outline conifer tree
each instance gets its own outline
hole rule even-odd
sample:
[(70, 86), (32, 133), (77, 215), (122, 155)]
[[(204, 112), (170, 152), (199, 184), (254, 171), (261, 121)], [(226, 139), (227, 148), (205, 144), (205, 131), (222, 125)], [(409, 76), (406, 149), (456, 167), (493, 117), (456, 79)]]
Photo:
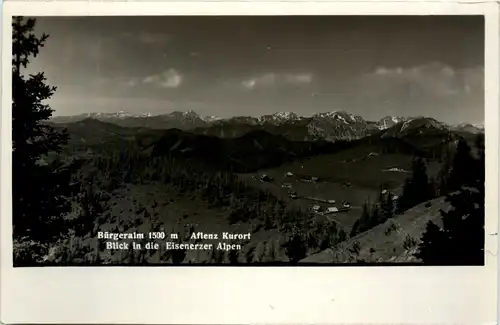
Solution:
[(412, 182), (411, 182), (413, 189), (413, 195), (415, 198), (414, 204), (417, 204), (427, 200), (430, 198), (429, 187), (429, 179), (427, 173), (427, 169), (424, 159), (418, 158), (413, 161), (412, 168)]
[(412, 203), (412, 198), (411, 196), (412, 194), (411, 179), (406, 177), (403, 187), (402, 193), (398, 199), (397, 204), (397, 214), (400, 214), (407, 210), (411, 205)]
[(351, 230), (349, 237), (353, 237), (360, 233), (365, 231), (370, 228), (370, 227), (372, 216), (370, 213), (370, 210), (368, 202), (365, 202), (362, 207), (362, 212), (360, 218), (356, 220)]
[(484, 263), (484, 191), (477, 189), (465, 189), (457, 193), (453, 193), (449, 195), (448, 200), (453, 207), (448, 211), (442, 211), (443, 230), (432, 222), (428, 223), (426, 231), (422, 236), (420, 245), (416, 257), (420, 258), (425, 264), (464, 265), (480, 265)]
[(304, 235), (301, 231), (294, 231), (291, 235), (287, 242), (283, 245), (285, 249), (285, 252), (291, 263), (292, 264), (296, 264), (302, 259), (306, 257), (307, 253), (307, 248), (305, 244)]
[(28, 66), (30, 57), (36, 57), (49, 36), (45, 34), (38, 38), (34, 33), (35, 19), (25, 19), (21, 17), (14, 17), (12, 24), (13, 31), (12, 76), (12, 151), (13, 227), (14, 237), (28, 236), (32, 239), (42, 241), (50, 241), (58, 238), (65, 228), (62, 216), (70, 210), (68, 199), (70, 172), (58, 159), (51, 161), (49, 154), (54, 153), (59, 153), (68, 139), (67, 133), (55, 131), (52, 127), (42, 122), (51, 117), (53, 110), (42, 102), (54, 95), (55, 87), (48, 86), (43, 71), (26, 77), (24, 69)]
[(446, 148), (442, 154), (442, 162), (440, 170), (437, 178), (438, 196), (444, 195), (449, 191), (448, 184), (453, 162), (453, 154), (450, 148)]
[(384, 222), (389, 219), (393, 217), (394, 213), (394, 204), (392, 196), (392, 194), (388, 192), (387, 194), (381, 194), (379, 199), (380, 207), (380, 213), (381, 221)]
[(347, 239), (347, 235), (343, 229), (340, 229), (338, 235), (338, 241), (339, 243), (345, 241)]
[(427, 264), (454, 265), (484, 265), (484, 242), (485, 204), (484, 145), (479, 138), (476, 142), (478, 148), (479, 158), (475, 159), (470, 156), (470, 150), (462, 142), (459, 154), (457, 149), (457, 155), (462, 158), (454, 160), (454, 166), (458, 166), (457, 171), (467, 164), (471, 166), (475, 165), (477, 170), (469, 170), (469, 175), (461, 179), (456, 173), (451, 184), (461, 189), (448, 195), (447, 200), (451, 205), (451, 209), (447, 211), (441, 211), (442, 219), (442, 229), (432, 222), (428, 223), (426, 231), (422, 236), (418, 251), (415, 256)]
[(376, 204), (371, 211), (370, 221), (368, 225), (369, 228), (375, 227), (377, 225), (382, 222), (382, 218), (380, 214), (380, 210), (378, 206)]
[(411, 178), (406, 180), (403, 188), (403, 192), (401, 196), (398, 201), (398, 205), (397, 210), (399, 214), (414, 206), (418, 204), (428, 200), (432, 197), (431, 188), (429, 183), (429, 179), (427, 173), (427, 168), (425, 162), (422, 158), (417, 157), (413, 160), (412, 165), (412, 173)]
[(471, 154), (471, 148), (463, 138), (458, 141), (456, 152), (452, 163), (452, 167), (448, 181), (448, 190), (452, 191), (460, 189), (463, 185), (471, 185), (474, 181), (475, 176), (476, 168), (475, 162)]

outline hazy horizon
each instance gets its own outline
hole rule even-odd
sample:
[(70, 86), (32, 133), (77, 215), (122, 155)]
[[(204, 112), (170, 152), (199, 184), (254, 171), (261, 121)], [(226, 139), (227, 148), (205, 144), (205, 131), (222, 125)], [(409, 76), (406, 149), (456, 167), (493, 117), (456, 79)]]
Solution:
[(214, 17), (177, 16), (173, 17), (37, 17), (36, 32), (50, 34), (46, 45), (32, 62), (29, 72), (44, 71), (49, 83), (59, 88), (49, 102), (55, 110), (54, 117), (98, 112), (109, 113), (121, 111), (136, 113), (167, 114), (174, 111), (193, 111), (203, 116), (257, 116), (282, 112), (294, 112), (301, 116), (309, 116), (319, 112), (344, 111), (361, 116), (368, 120), (378, 120), (386, 116), (428, 116), (447, 123), (484, 123), (484, 20), (482, 16), (268, 16)]
[[(342, 112), (353, 114), (348, 111), (340, 111), (338, 110), (313, 113), (312, 115), (301, 115), (294, 112), (278, 112), (268, 113), (261, 115), (232, 115), (223, 117), (219, 116), (211, 115), (206, 115), (200, 114), (193, 110), (187, 110), (185, 111), (171, 111), (163, 113), (159, 113), (139, 112), (134, 113), (127, 111), (105, 112), (84, 112), (75, 114), (65, 115), (61, 115), (53, 114), (52, 118), (61, 117), (77, 117), (83, 115), (88, 115), (90, 119), (95, 114), (101, 114), (110, 116), (110, 115), (122, 113), (125, 114), (129, 114), (132, 116), (141, 116), (153, 117), (157, 116), (168, 115), (176, 112), (185, 113), (193, 112), (202, 117), (213, 118), (217, 118), (222, 120), (226, 120), (235, 117), (253, 117), (257, 118), (266, 115), (271, 115), (281, 113), (293, 113), (297, 114), (300, 118), (309, 118), (316, 114)], [(417, 115), (411, 116), (392, 116), (386, 115), (379, 118), (373, 119), (368, 119), (363, 117), (365, 116), (358, 115), (367, 121), (372, 122), (377, 122), (387, 117), (412, 118), (417, 118), (421, 117), (426, 118), (432, 118), (432, 116)], [(476, 123), (472, 122), (463, 121), (458, 123), (448, 123), (451, 124), (459, 124), (466, 123), (474, 125), (484, 126), (484, 121)], [(440, 120), (436, 119), (440, 122), (445, 122)]]

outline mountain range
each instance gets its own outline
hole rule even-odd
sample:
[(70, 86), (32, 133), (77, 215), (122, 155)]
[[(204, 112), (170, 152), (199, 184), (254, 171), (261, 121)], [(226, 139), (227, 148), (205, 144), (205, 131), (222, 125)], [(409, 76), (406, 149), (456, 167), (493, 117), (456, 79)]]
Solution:
[[(344, 123), (349, 126), (355, 123), (355, 128), (346, 130), (361, 131), (357, 134), (372, 132), (371, 134), (346, 141), (340, 137), (335, 141), (318, 138), (313, 141), (298, 139), (302, 137), (300, 132), (307, 131), (303, 126), (304, 119), (279, 125), (264, 123), (265, 129), (241, 120), (235, 124), (247, 125), (246, 133), (239, 127), (234, 129), (245, 134), (238, 136), (230, 136), (222, 137), (204, 134), (204, 130), (215, 130), (213, 125), (206, 128), (196, 128), (192, 130), (183, 130), (175, 128), (165, 129), (155, 129), (140, 127), (125, 127), (91, 118), (69, 123), (52, 123), (53, 127), (66, 129), (71, 137), (67, 149), (70, 153), (85, 152), (104, 153), (117, 152), (125, 149), (138, 150), (153, 156), (173, 155), (179, 158), (202, 162), (217, 169), (245, 172), (253, 171), (266, 167), (277, 166), (297, 158), (332, 153), (349, 148), (361, 148), (368, 153), (398, 153), (411, 156), (416, 155), (433, 159), (439, 159), (446, 152), (454, 148), (461, 137), (472, 145), (476, 138), (476, 134), (464, 131), (458, 132), (450, 128), (445, 124), (431, 118), (419, 118), (407, 119), (383, 130), (364, 125), (361, 120), (353, 116), (352, 123)], [(341, 129), (341, 126), (332, 126), (333, 131)], [(280, 135), (277, 131), (283, 131)]]
[(124, 127), (156, 129), (177, 129), (191, 132), (195, 134), (214, 136), (221, 138), (233, 138), (240, 137), (252, 131), (264, 130), (272, 134), (279, 135), (294, 141), (304, 141), (325, 140), (329, 141), (358, 139), (390, 129), (397, 125), (401, 126), (399, 132), (403, 132), (410, 124), (422, 124), (428, 127), (445, 129), (456, 132), (463, 132), (476, 134), (484, 132), (484, 126), (465, 123), (454, 125), (448, 125), (431, 118), (419, 117), (405, 117), (387, 116), (377, 121), (366, 120), (360, 116), (343, 111), (337, 111), (318, 113), (308, 117), (304, 117), (292, 112), (281, 112), (257, 117), (249, 116), (238, 116), (227, 118), (220, 118), (213, 116), (202, 116), (193, 111), (182, 112), (177, 111), (167, 114), (153, 115), (148, 113), (134, 114), (125, 112), (111, 113), (90, 113), (71, 116), (57, 116), (52, 118), (50, 122), (64, 124), (81, 121), (90, 118)]

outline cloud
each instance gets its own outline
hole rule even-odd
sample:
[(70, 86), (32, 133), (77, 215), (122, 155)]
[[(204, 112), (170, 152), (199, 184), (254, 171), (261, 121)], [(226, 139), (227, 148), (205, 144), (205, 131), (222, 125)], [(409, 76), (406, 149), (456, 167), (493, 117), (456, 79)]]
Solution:
[(473, 68), (465, 69), (460, 73), (463, 79), (464, 85), (464, 89), (467, 94), (473, 91), (477, 91), (484, 92), (484, 87), (485, 77), (484, 68)]
[(400, 67), (386, 67), (382, 66), (378, 67), (371, 73), (364, 75), (362, 78), (366, 85), (371, 91), (386, 92), (405, 89), (415, 96), (428, 95), (439, 96), (451, 96), (480, 91), (484, 91), (484, 68), (480, 67), (465, 69), (457, 69), (445, 64), (435, 62), (429, 64), (406, 68)]
[(308, 84), (312, 82), (312, 75), (308, 74), (286, 74), (284, 77), (287, 83), (296, 84)]
[(387, 75), (396, 74), (400, 75), (402, 72), (402, 68), (399, 67), (394, 69), (389, 69), (385, 67), (379, 67), (372, 73), (375, 75)]
[(346, 79), (342, 89), (348, 94), (350, 106), (382, 112), (386, 115), (404, 115), (408, 116), (421, 115), (432, 116), (447, 122), (481, 121), (484, 107), (484, 67), (480, 66), (464, 68), (437, 62), (432, 62), (427, 64), (408, 66), (380, 66), (373, 68), (373, 70), (354, 79)]
[(283, 74), (271, 73), (267, 73), (259, 76), (247, 79), (242, 81), (241, 84), (245, 89), (267, 88), (277, 86), (308, 84), (312, 83), (313, 77), (311, 74)]
[[(169, 69), (159, 74), (147, 76), (142, 81), (143, 84), (152, 84), (159, 87), (164, 88), (177, 88), (181, 85), (183, 81), (183, 77), (177, 70), (173, 69)], [(135, 84), (132, 82), (133, 86)]]
[(130, 87), (134, 87), (138, 85), (138, 83), (137, 79), (132, 79), (126, 82), (125, 83), (126, 86)]

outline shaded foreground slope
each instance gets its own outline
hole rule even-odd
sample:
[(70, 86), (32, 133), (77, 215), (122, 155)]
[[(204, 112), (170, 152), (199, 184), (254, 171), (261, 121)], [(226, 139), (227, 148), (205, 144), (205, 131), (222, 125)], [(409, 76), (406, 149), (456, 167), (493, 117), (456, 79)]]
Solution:
[(450, 209), (450, 204), (445, 201), (445, 197), (441, 197), (418, 205), (408, 210), (404, 213), (389, 220), (340, 244), (336, 247), (327, 249), (317, 254), (312, 255), (300, 261), (302, 263), (351, 263), (356, 262), (379, 263), (393, 263), (420, 262), (413, 254), (416, 250), (419, 242), (419, 238), (425, 230), (427, 224), (430, 220), (441, 226), (441, 210), (446, 211)]
[[(183, 243), (212, 244), (214, 249), (220, 241), (231, 245), (237, 241), (208, 239), (200, 240), (188, 240), (190, 226), (196, 231), (208, 234), (225, 232), (236, 233), (251, 233), (251, 239), (237, 242), (244, 249), (231, 251), (223, 250), (189, 250), (180, 254), (185, 254), (180, 264), (228, 264), (245, 263), (284, 262), (288, 260), (282, 246), (286, 238), (276, 230), (256, 229), (256, 222), (252, 221), (231, 225), (227, 223), (228, 209), (212, 207), (198, 197), (183, 195), (174, 187), (160, 183), (144, 185), (128, 184), (114, 191), (99, 228), (101, 232), (140, 233), (156, 232), (177, 233), (184, 238)], [(145, 247), (148, 242), (155, 242), (161, 244), (158, 249), (124, 250), (110, 250), (104, 248), (103, 241), (94, 236), (66, 238), (52, 247), (45, 258), (45, 264), (56, 265), (132, 265), (173, 264), (173, 251), (165, 249), (164, 242), (175, 241), (170, 239), (160, 240), (135, 240)], [(132, 240), (122, 240), (131, 244)], [(72, 256), (69, 260), (64, 256)], [(270, 255), (273, 259), (269, 260)]]

